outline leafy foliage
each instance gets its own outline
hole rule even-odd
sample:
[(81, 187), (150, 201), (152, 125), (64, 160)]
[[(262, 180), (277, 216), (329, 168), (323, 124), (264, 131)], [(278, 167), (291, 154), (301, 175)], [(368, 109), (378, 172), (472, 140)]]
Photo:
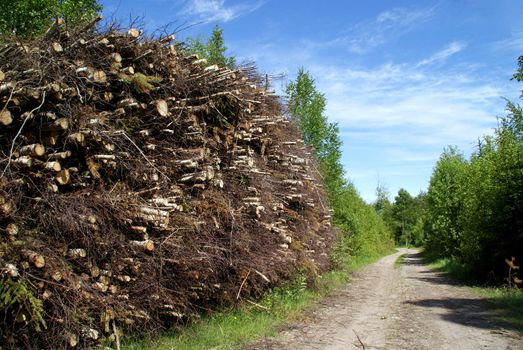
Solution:
[(52, 23), (57, 18), (63, 19), (67, 24), (72, 26), (84, 23), (95, 17), (102, 7), (98, 4), (96, 0), (14, 0), (0, 2), (0, 35), (5, 38), (14, 35), (21, 39), (29, 39), (43, 33)]
[(464, 186), (466, 179), (466, 171), (468, 164), (463, 155), (455, 148), (451, 147), (443, 152), (433, 171), (427, 196), (426, 232), (427, 236), (426, 247), (437, 255), (451, 257), (459, 255), (459, 247), (462, 236), (461, 217), (463, 210), (465, 195), (465, 190)]
[(295, 82), (291, 82), (288, 86), (286, 92), (287, 92), (289, 112), (296, 118), (300, 127), (305, 143), (314, 149), (315, 157), (319, 163), (320, 171), (323, 176), (331, 202), (334, 206), (340, 195), (348, 184), (343, 177), (344, 173), (343, 167), (341, 164), (341, 149), (342, 143), (339, 137), (339, 129), (337, 124), (329, 123), (327, 117), (323, 114), (327, 103), (324, 95), (318, 92), (310, 75), (304, 69), (300, 69)]
[(132, 86), (133, 89), (138, 93), (148, 94), (152, 90), (156, 87), (153, 84), (161, 82), (161, 78), (157, 76), (148, 76), (141, 73), (137, 73), (132, 75), (129, 75), (122, 73), (118, 75), (118, 76), (121, 81)]
[(217, 25), (215, 25), (211, 36), (205, 43), (200, 35), (195, 38), (189, 38), (187, 41), (188, 49), (191, 53), (195, 53), (201, 58), (206, 59), (209, 64), (216, 64), (222, 67), (227, 67), (232, 68), (236, 65), (235, 58), (231, 56), (227, 57), (225, 53), (227, 49), (224, 44), (223, 34), (223, 30)]
[[(521, 261), (523, 254), (523, 111), (521, 106), (507, 100), (508, 115), (500, 119), (494, 135), (480, 139), (477, 149), (468, 161), (455, 149), (451, 148), (443, 153), (433, 173), (428, 193), (426, 224), (426, 248), (432, 255), (457, 259), (478, 278), (495, 282), (501, 282), (506, 274), (505, 258), (518, 257)], [(519, 60), (519, 68), (513, 79), (521, 81), (523, 77), (523, 55)]]
[(365, 203), (351, 183), (344, 179), (344, 171), (341, 161), (341, 142), (338, 125), (334, 123), (330, 123), (324, 113), (326, 105), (326, 100), (323, 94), (317, 91), (312, 77), (304, 69), (300, 69), (295, 80), (288, 85), (287, 90), (288, 105), (289, 111), (299, 124), (305, 143), (313, 148), (315, 157), (319, 165), (319, 170), (323, 177), (331, 206), (334, 211), (334, 224), (343, 231), (338, 238), (338, 243), (332, 254), (333, 262), (339, 266), (347, 266), (349, 258), (356, 256), (375, 256), (386, 252), (392, 248), (392, 241), (390, 232), (384, 222), (371, 205)]
[(518, 81), (523, 81), (523, 55), (518, 58), (518, 68), (516, 72), (513, 76), (513, 80), (514, 79)]
[(43, 308), (42, 301), (37, 298), (34, 295), (24, 282), (20, 280), (16, 280), (6, 277), (0, 278), (0, 314), (5, 322), (11, 323), (20, 322), (24, 322), (34, 327), (36, 331), (41, 331), (46, 325), (43, 316)]
[(389, 210), (389, 216), (387, 219), (387, 223), (392, 230), (395, 238), (396, 243), (400, 244), (411, 245), (411, 244), (420, 245), (423, 238), (422, 219), (422, 214), (424, 199), (424, 194), (422, 193), (416, 197), (412, 197), (409, 192), (402, 188), (398, 192), (392, 205)]

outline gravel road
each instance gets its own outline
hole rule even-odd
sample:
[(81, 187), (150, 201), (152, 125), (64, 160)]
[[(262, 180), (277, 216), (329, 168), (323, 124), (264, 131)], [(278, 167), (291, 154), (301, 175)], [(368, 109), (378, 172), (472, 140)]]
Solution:
[[(304, 316), (304, 320), (293, 324), (285, 329), (274, 339), (266, 339), (256, 344), (248, 346), (248, 350), (291, 349), (432, 349), (473, 350), (484, 349), (523, 350), (523, 337), (508, 324), (496, 318), (488, 312), (490, 304), (475, 294), (468, 288), (455, 283), (440, 273), (430, 269), (424, 264), (416, 250), (401, 248), (396, 253), (386, 257), (354, 274), (350, 283), (319, 304)], [(398, 268), (394, 266), (394, 261), (404, 253), (404, 264)]]

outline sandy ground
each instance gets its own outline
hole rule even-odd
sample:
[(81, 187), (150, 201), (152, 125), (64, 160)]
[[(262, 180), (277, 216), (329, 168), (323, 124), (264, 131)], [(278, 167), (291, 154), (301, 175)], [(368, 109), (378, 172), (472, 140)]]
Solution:
[[(350, 284), (336, 292), (307, 313), (303, 321), (291, 325), (284, 330), (274, 339), (267, 339), (246, 348), (251, 350), (284, 349), (448, 349), (455, 350), (502, 349), (523, 350), (523, 337), (507, 324), (495, 318), (488, 312), (489, 304), (473, 293), (466, 287), (458, 285), (437, 272), (430, 270), (422, 261), (417, 251), (410, 249), (399, 249), (397, 253), (388, 256), (365, 268), (353, 276)], [(400, 268), (395, 268), (394, 263), (401, 254), (405, 254), (404, 263)]]

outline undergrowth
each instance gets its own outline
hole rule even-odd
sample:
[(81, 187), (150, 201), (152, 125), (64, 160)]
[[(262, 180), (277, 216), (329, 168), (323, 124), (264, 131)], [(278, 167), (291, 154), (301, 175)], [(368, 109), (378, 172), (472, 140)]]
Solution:
[(329, 295), (332, 290), (348, 282), (349, 278), (348, 272), (357, 270), (379, 258), (377, 255), (370, 257), (353, 257), (343, 270), (330, 271), (318, 277), (313, 286), (307, 286), (306, 278), (300, 274), (293, 281), (283, 286), (275, 288), (261, 300), (256, 302), (247, 302), (235, 308), (225, 310), (204, 316), (200, 320), (176, 333), (166, 333), (159, 338), (142, 340), (132, 339), (127, 339), (121, 349), (138, 350), (154, 349), (161, 350), (169, 350), (173, 349), (181, 350), (204, 349), (237, 349), (244, 345), (265, 337), (272, 337), (289, 321), (300, 319), (304, 310), (311, 307), (316, 301)]

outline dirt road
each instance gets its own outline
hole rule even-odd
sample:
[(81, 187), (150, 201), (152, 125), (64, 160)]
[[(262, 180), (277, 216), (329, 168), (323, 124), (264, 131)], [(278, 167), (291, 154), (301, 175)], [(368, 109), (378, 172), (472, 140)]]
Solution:
[[(390, 255), (371, 265), (354, 275), (350, 284), (319, 304), (316, 308), (307, 314), (303, 322), (294, 324), (282, 332), (274, 339), (268, 339), (247, 348), (252, 350), (281, 349), (432, 349), (466, 350), (489, 349), (523, 350), (523, 338), (508, 324), (495, 318), (487, 311), (490, 305), (466, 288), (454, 283), (440, 273), (430, 270), (422, 261), (417, 251), (410, 249), (399, 249), (396, 254)], [(400, 268), (394, 268), (394, 263), (401, 254), (405, 254), (404, 263)]]

